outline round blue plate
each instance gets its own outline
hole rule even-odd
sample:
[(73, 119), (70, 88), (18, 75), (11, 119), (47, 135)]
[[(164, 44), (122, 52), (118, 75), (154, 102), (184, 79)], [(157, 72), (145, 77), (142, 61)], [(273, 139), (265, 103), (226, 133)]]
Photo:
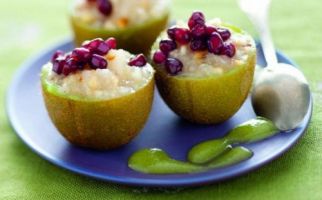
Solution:
[[(141, 148), (159, 148), (163, 149), (176, 159), (185, 160), (188, 150), (194, 145), (205, 140), (222, 137), (231, 129), (237, 125), (250, 119), (256, 117), (251, 106), (249, 98), (244, 104), (240, 110), (230, 119), (224, 123), (218, 125), (204, 126), (191, 124), (181, 119), (172, 112), (164, 103), (156, 91), (153, 108), (148, 121), (141, 133), (130, 143), (119, 149), (107, 151), (95, 151), (77, 147), (70, 144), (60, 135), (48, 117), (41, 94), (39, 76), (41, 68), (48, 61), (55, 50), (60, 49), (68, 52), (74, 47), (70, 38), (56, 46), (43, 51), (25, 63), (19, 70), (14, 78), (7, 97), (7, 112), (12, 125), (19, 137), (35, 152), (45, 159), (59, 166), (76, 173), (107, 181), (130, 185), (145, 186), (188, 186), (205, 184), (238, 176), (255, 169), (273, 160), (289, 149), (301, 137), (309, 123), (312, 111), (312, 102), (308, 113), (300, 127), (291, 132), (279, 134), (266, 140), (255, 143), (244, 145), (255, 153), (251, 159), (227, 168), (210, 170), (204, 173), (164, 175), (152, 175), (136, 172), (127, 167), (127, 162), (130, 155)], [(282, 54), (278, 53), (279, 61), (296, 65), (291, 60)], [(265, 65), (261, 48), (258, 47), (258, 64)]]

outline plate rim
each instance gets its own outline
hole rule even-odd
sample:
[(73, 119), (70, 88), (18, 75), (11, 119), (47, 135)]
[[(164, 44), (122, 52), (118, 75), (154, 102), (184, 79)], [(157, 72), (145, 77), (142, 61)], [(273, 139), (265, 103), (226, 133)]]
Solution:
[[(32, 141), (22, 135), (27, 135), (23, 129), (15, 119), (11, 103), (14, 98), (16, 91), (17, 85), (23, 74), (30, 68), (31, 64), (35, 62), (40, 58), (53, 51), (65, 45), (72, 43), (72, 38), (68, 37), (55, 44), (43, 49), (29, 58), (20, 65), (15, 72), (7, 89), (5, 97), (5, 111), (11, 128), (22, 142), (41, 158), (58, 167), (65, 169), (76, 174), (104, 181), (131, 186), (158, 187), (177, 187), (179, 186), (190, 187), (209, 184), (238, 177), (260, 168), (278, 158), (292, 148), (303, 136), (306, 133), (311, 121), (313, 108), (313, 100), (311, 90), (310, 93), (310, 106), (306, 117), (308, 117), (307, 122), (304, 126), (302, 133), (287, 143), (282, 150), (275, 154), (268, 156), (268, 158), (261, 162), (245, 169), (228, 174), (218, 178), (215, 172), (213, 176), (209, 175), (200, 177), (192, 177), (180, 179), (176, 179), (171, 181), (167, 180), (139, 178), (133, 178), (129, 177), (125, 178), (111, 175), (101, 175), (87, 171), (79, 167), (54, 158), (50, 155), (42, 151), (33, 145)], [(291, 59), (283, 53), (276, 49), (277, 56), (287, 59), (293, 66), (298, 68), (298, 65)]]

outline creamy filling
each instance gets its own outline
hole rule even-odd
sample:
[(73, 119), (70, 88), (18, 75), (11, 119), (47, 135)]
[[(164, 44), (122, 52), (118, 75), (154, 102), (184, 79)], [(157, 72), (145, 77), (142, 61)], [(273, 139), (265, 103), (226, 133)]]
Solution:
[(75, 5), (73, 15), (79, 20), (93, 27), (98, 28), (115, 29), (126, 28), (126, 27), (140, 24), (152, 18), (158, 18), (164, 15), (164, 14), (169, 8), (170, 0), (111, 0), (113, 8), (112, 14), (109, 16), (105, 16), (100, 13), (97, 8), (95, 3), (91, 3), (85, 0), (78, 0)]
[(48, 83), (57, 86), (59, 92), (69, 95), (95, 99), (108, 99), (122, 96), (133, 93), (146, 85), (153, 77), (154, 71), (149, 63), (142, 67), (137, 67), (129, 66), (128, 63), (132, 55), (126, 51), (122, 50), (115, 50), (113, 49), (105, 56), (108, 61), (108, 66), (106, 69), (86, 70), (81, 70), (67, 76), (59, 75), (52, 71), (52, 64), (50, 63), (46, 64), (43, 69), (47, 72), (47, 79)]
[[(178, 48), (170, 52), (170, 57), (176, 58), (180, 60), (183, 65), (183, 70), (177, 75), (181, 76), (185, 76), (202, 77), (212, 75), (220, 75), (224, 73), (229, 71), (235, 67), (243, 65), (247, 63), (250, 55), (256, 51), (256, 46), (254, 41), (252, 37), (248, 34), (235, 32), (235, 31), (228, 28), (231, 33), (231, 37), (225, 42), (231, 43), (235, 46), (236, 50), (236, 54), (231, 58), (224, 55), (216, 55), (207, 51), (192, 51), (188, 45), (182, 45), (178, 44)], [(221, 19), (214, 19), (206, 23), (208, 26), (223, 27)], [(187, 25), (183, 22), (179, 21), (176, 26), (177, 27), (187, 28)], [(167, 37), (166, 35), (163, 37)]]

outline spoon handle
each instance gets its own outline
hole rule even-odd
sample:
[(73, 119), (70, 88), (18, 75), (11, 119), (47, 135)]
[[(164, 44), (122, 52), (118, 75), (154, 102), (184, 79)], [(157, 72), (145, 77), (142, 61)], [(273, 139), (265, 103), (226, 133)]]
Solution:
[(246, 14), (257, 30), (259, 34), (262, 45), (262, 47), (266, 61), (268, 66), (273, 66), (277, 64), (278, 62), (273, 42), (268, 23), (268, 16), (271, 0), (238, 0), (239, 5), (242, 11)]

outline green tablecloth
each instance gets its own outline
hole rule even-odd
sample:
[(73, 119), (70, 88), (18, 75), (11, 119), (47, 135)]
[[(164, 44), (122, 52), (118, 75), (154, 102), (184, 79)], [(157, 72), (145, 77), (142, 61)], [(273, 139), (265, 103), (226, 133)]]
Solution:
[[(183, 188), (168, 190), (134, 188), (103, 182), (80, 176), (59, 168), (42, 159), (25, 146), (18, 138), (10, 127), (4, 111), (5, 95), (6, 90), (14, 73), (22, 62), (30, 56), (45, 47), (56, 42), (70, 34), (69, 26), (66, 16), (66, 12), (69, 2), (65, 0), (46, 1), (42, 0), (14, 0), (6, 1), (2, 0), (0, 5), (0, 92), (2, 108), (0, 114), (0, 199), (133, 199), (263, 199), (322, 199), (322, 147), (321, 143), (322, 117), (322, 62), (322, 38), (321, 29), (322, 16), (321, 12), (322, 8), (320, 1), (316, 0), (297, 1), (293, 0), (273, 1), (271, 20), (273, 34), (277, 47), (282, 50), (299, 64), (310, 81), (314, 99), (314, 112), (311, 124), (306, 134), (294, 148), (278, 159), (260, 169), (238, 178), (224, 182), (196, 188)], [(204, 10), (208, 17), (221, 17), (254, 33), (254, 29), (243, 14), (239, 11), (234, 0), (174, 0), (173, 17), (186, 19), (193, 9)]]

